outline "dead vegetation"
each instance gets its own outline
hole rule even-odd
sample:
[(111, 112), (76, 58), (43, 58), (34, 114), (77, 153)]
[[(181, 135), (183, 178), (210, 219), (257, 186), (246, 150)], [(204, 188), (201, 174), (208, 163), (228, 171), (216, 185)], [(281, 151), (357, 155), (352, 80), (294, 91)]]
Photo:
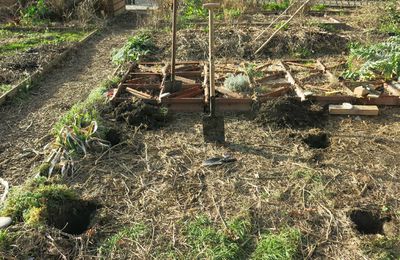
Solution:
[[(42, 229), (19, 222), (7, 230), (13, 235), (7, 235), (0, 246), (5, 257), (23, 258), (27, 257), (77, 259), (99, 258), (120, 259), (259, 259), (272, 257), (276, 259), (362, 259), (395, 259), (399, 257), (400, 236), (399, 223), (398, 179), (400, 139), (400, 110), (396, 108), (382, 108), (380, 117), (331, 117), (322, 106), (284, 96), (261, 105), (255, 120), (242, 116), (226, 116), (226, 145), (205, 144), (203, 140), (200, 114), (175, 114), (167, 119), (164, 110), (136, 99), (122, 102), (117, 107), (109, 106), (101, 115), (104, 124), (113, 126), (106, 139), (113, 145), (102, 151), (91, 151), (75, 162), (79, 165), (72, 174), (63, 176), (62, 183), (80, 196), (59, 205), (47, 208), (50, 217)], [(293, 36), (294, 28), (277, 37), (263, 57), (290, 55), (339, 55), (346, 50), (347, 38), (333, 33), (328, 34), (313, 30), (303, 32), (310, 38), (302, 39), (303, 31)], [(251, 43), (252, 30), (223, 28), (218, 33), (218, 58), (235, 59), (252, 59), (255, 48)], [(205, 59), (207, 46), (205, 32), (197, 30), (181, 31), (179, 56), (183, 59)], [(209, 168), (202, 165), (205, 159), (230, 155), (236, 161)], [(159, 58), (168, 58), (167, 37), (157, 31)], [(330, 37), (338, 37), (337, 44), (332, 46)], [(308, 75), (303, 82), (317, 80)], [(85, 217), (78, 225), (77, 215)]]

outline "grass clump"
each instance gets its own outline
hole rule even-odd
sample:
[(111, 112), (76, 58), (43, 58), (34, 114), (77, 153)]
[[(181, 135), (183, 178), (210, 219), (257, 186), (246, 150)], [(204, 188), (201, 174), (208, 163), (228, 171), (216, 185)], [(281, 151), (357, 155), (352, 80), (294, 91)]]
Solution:
[(328, 7), (324, 4), (318, 4), (311, 6), (310, 10), (313, 11), (322, 12), (320, 11), (325, 11), (327, 8)]
[(0, 250), (5, 250), (9, 247), (10, 243), (10, 236), (7, 230), (0, 230)]
[(9, 32), (8, 37), (10, 39), (7, 43), (0, 45), (0, 54), (4, 54), (12, 52), (20, 51), (24, 51), (34, 47), (38, 47), (46, 45), (55, 45), (63, 43), (76, 42), (83, 38), (87, 33), (83, 31), (73, 31), (67, 32), (51, 31), (39, 32), (25, 31), (23, 32)]
[(362, 46), (358, 44), (353, 44), (350, 48), (350, 54), (347, 62), (348, 70), (343, 75), (345, 78), (357, 80), (368, 80), (381, 79), (390, 80), (400, 76), (400, 36), (396, 36), (390, 38), (384, 42), (367, 46)]
[(266, 11), (282, 11), (286, 10), (289, 6), (290, 4), (290, 0), (284, 0), (286, 1), (279, 2), (275, 2), (267, 3), (263, 4), (262, 8)]
[(6, 202), (0, 209), (0, 215), (12, 217), (15, 221), (24, 221), (26, 224), (35, 226), (43, 224), (46, 220), (46, 208), (62, 205), (64, 201), (77, 199), (78, 195), (70, 189), (64, 185), (47, 183), (47, 179), (43, 177), (38, 177), (26, 183), (25, 185), (12, 189)]
[(381, 16), (381, 21), (379, 27), (379, 31), (393, 35), (400, 35), (400, 6), (397, 0), (391, 0), (385, 5), (384, 10), (384, 15)]
[(242, 74), (235, 75), (231, 74), (228, 74), (228, 75), (224, 82), (224, 87), (234, 92), (241, 92), (245, 93), (250, 92), (250, 77)]
[(1, 95), (12, 89), (12, 85), (4, 84), (0, 84), (0, 95)]
[(400, 259), (400, 237), (397, 238), (379, 237), (377, 238), (376, 238), (371, 241), (364, 242), (362, 246), (362, 249), (364, 253), (373, 259), (380, 259), (384, 260), (389, 259)]
[(147, 234), (149, 230), (147, 226), (143, 223), (139, 223), (133, 225), (129, 227), (124, 228), (117, 233), (106, 239), (100, 247), (99, 250), (99, 254), (101, 258), (116, 257), (124, 246), (129, 246), (136, 245), (136, 242)]
[(266, 234), (262, 235), (258, 243), (256, 248), (251, 257), (251, 259), (276, 260), (285, 260), (296, 259), (299, 255), (299, 249), (301, 237), (301, 233), (296, 229), (286, 229), (277, 234)]
[[(213, 227), (211, 222), (206, 216), (201, 216), (188, 224), (186, 234), (187, 241), (191, 248), (188, 259), (238, 259), (242, 253), (242, 250), (239, 244), (225, 233)], [(236, 232), (239, 237), (244, 233), (242, 225), (235, 223), (234, 227), (237, 228)]]
[(112, 62), (118, 65), (126, 62), (133, 61), (137, 61), (146, 55), (152, 52), (155, 48), (152, 37), (149, 31), (142, 31), (130, 38), (129, 38), (126, 44), (122, 48), (118, 50), (113, 53)]

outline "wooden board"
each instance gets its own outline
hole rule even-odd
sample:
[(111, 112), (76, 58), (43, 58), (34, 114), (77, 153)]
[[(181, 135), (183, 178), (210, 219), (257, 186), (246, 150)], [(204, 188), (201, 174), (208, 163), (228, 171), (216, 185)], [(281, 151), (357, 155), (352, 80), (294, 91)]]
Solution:
[(329, 113), (335, 115), (358, 115), (371, 116), (375, 116), (379, 115), (379, 109), (377, 106), (373, 105), (354, 105), (350, 108), (346, 107), (343, 105), (330, 105), (329, 108)]

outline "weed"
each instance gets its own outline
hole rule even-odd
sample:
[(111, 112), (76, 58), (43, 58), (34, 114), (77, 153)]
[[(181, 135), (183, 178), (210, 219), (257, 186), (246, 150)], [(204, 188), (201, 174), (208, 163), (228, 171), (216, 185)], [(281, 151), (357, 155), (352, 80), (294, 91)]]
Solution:
[(50, 184), (46, 183), (46, 178), (42, 177), (37, 177), (23, 185), (12, 189), (6, 202), (0, 210), (0, 215), (13, 217), (12, 218), (17, 221), (23, 221), (27, 224), (32, 225), (41, 225), (45, 219), (44, 214), (46, 208), (54, 205), (58, 206), (60, 202), (67, 200), (72, 200), (78, 197), (76, 193), (64, 185), (56, 184)]
[(375, 238), (371, 241), (367, 241), (363, 243), (362, 248), (362, 249), (366, 255), (367, 255), (373, 259), (380, 259), (384, 260), (389, 259), (400, 259), (400, 237), (396, 238), (378, 237), (376, 238)]
[(119, 250), (124, 246), (122, 245), (127, 245), (126, 241), (127, 242), (131, 242), (135, 243), (141, 238), (145, 236), (148, 232), (148, 228), (144, 223), (139, 223), (126, 228), (121, 230), (117, 233), (110, 237), (106, 239), (99, 249), (99, 253), (100, 257), (108, 257), (117, 254)]
[(237, 75), (229, 74), (228, 75), (224, 82), (224, 87), (232, 91), (237, 92), (242, 92), (247, 93), (245, 92), (250, 92), (250, 77), (242, 74)]
[(400, 76), (400, 36), (390, 38), (384, 42), (368, 46), (362, 46), (358, 44), (353, 44), (350, 48), (350, 54), (347, 62), (348, 68), (343, 75), (345, 78), (367, 80), (382, 78), (386, 80), (390, 80)]
[(390, 0), (386, 5), (384, 11), (385, 15), (382, 15), (381, 22), (380, 21), (379, 31), (390, 34), (396, 35), (400, 35), (400, 15), (397, 5), (398, 7), (398, 1), (394, 0)]
[(327, 32), (336, 32), (339, 30), (336, 27), (331, 24), (326, 24), (320, 23), (322, 24), (318, 24), (318, 27), (323, 30)]
[(112, 59), (113, 63), (118, 64), (122, 64), (129, 61), (137, 61), (155, 49), (155, 46), (152, 40), (152, 37), (148, 31), (141, 31), (136, 35), (128, 39), (128, 42), (120, 49), (114, 52)]
[(251, 257), (252, 259), (275, 260), (283, 260), (296, 259), (299, 254), (299, 247), (301, 243), (301, 234), (299, 230), (295, 229), (286, 229), (277, 234), (266, 234), (262, 235), (260, 239), (254, 252)]
[(45, 2), (45, 0), (38, 0), (33, 2), (28, 6), (25, 9), (21, 10), (21, 21), (26, 24), (36, 24), (41, 22), (49, 13), (49, 9)]
[(320, 11), (325, 11), (327, 8), (328, 7), (324, 4), (318, 4), (311, 6), (310, 10), (313, 11), (322, 12)]
[(196, 18), (203, 18), (207, 17), (208, 13), (207, 9), (206, 9), (202, 7), (203, 1), (199, 0), (186, 0), (185, 3), (185, 5), (182, 12), (182, 19), (185, 20)]
[(238, 19), (242, 14), (242, 10), (241, 10), (237, 8), (233, 8), (229, 9), (224, 9), (224, 14), (225, 18), (230, 19)]
[(0, 230), (0, 250), (6, 250), (10, 244), (10, 238), (9, 234), (7, 230)]
[(310, 57), (312, 55), (311, 51), (303, 47), (299, 47), (294, 51), (293, 55), (294, 57), (304, 59)]
[(289, 6), (290, 2), (290, 0), (286, 0), (281, 2), (277, 2), (267, 3), (263, 4), (262, 8), (266, 11), (282, 11), (286, 10)]
[(289, 28), (289, 24), (284, 24), (287, 22), (285, 21), (281, 21), (276, 24), (274, 26), (275, 29), (281, 29), (283, 31), (287, 31)]
[(4, 93), (5, 93), (12, 89), (12, 85), (5, 84), (1, 84), (0, 87), (0, 96)]
[[(187, 227), (186, 235), (188, 244), (191, 246), (191, 250), (189, 254), (187, 259), (238, 259), (242, 251), (239, 245), (235, 241), (230, 238), (224, 233), (218, 230), (213, 227), (211, 222), (208, 218), (204, 216), (200, 216), (195, 220), (189, 223)], [(242, 231), (241, 225), (234, 225), (239, 228), (237, 231), (239, 236)]]

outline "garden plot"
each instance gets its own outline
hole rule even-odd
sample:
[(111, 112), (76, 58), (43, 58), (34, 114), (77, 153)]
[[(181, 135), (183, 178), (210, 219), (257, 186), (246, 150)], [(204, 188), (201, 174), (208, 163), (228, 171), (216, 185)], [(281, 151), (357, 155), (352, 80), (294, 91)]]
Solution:
[(11, 89), (13, 85), (15, 85), (35, 72), (41, 69), (55, 57), (63, 52), (77, 42), (85, 37), (88, 32), (84, 30), (74, 29), (49, 29), (9, 28), (5, 27), (0, 30), (0, 67), (1, 71), (0, 76), (0, 95)]

